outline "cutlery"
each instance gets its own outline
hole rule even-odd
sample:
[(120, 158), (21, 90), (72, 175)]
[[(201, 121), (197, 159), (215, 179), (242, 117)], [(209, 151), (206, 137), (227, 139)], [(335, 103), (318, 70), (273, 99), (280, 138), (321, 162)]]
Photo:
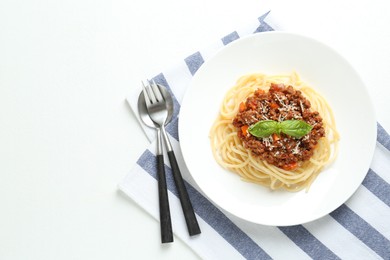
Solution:
[[(138, 103), (137, 101), (138, 109), (138, 113), (140, 118), (145, 125), (149, 127), (154, 129), (158, 129), (159, 128), (150, 118), (147, 110), (143, 92), (141, 91), (138, 97)], [(173, 112), (173, 101), (171, 96), (167, 90), (166, 88), (162, 87), (161, 89), (163, 96), (166, 96), (166, 100), (168, 109), (168, 115), (167, 122), (164, 124), (166, 125), (172, 120)], [(169, 108), (172, 107), (172, 109)]]
[(150, 82), (148, 80), (148, 84), (143, 84), (143, 93), (148, 113), (151, 119), (159, 128), (163, 137), (170, 163), (174, 180), (179, 196), (182, 208), (185, 218), (189, 235), (193, 236), (201, 233), (186, 187), (180, 170), (171, 144), (165, 129), (165, 125), (169, 114), (169, 110), (173, 110), (173, 106), (167, 106), (169, 105), (167, 101), (171, 97), (169, 92), (163, 91), (164, 87), (155, 83), (154, 81)]
[[(161, 242), (164, 243), (168, 243), (173, 242), (173, 237), (171, 220), (168, 197), (166, 179), (164, 164), (162, 144), (160, 127), (151, 120), (148, 114), (144, 97), (143, 93), (141, 92), (138, 98), (138, 112), (141, 119), (146, 126), (153, 128), (157, 130), (157, 150), (156, 154), (157, 160), (157, 172), (158, 186), (159, 200), (160, 220)], [(173, 109), (169, 109), (167, 117), (165, 124), (169, 123), (172, 118)], [(173, 107), (173, 103), (172, 99), (169, 94), (166, 99), (167, 107)], [(166, 91), (164, 88), (162, 92)]]

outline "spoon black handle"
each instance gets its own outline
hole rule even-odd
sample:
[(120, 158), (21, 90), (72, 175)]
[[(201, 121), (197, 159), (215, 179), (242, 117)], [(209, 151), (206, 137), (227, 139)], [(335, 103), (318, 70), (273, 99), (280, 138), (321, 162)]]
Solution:
[(173, 242), (173, 237), (171, 219), (169, 205), (167, 189), (166, 178), (165, 172), (163, 155), (159, 154), (157, 157), (157, 169), (158, 185), (159, 201), (160, 219), (161, 241), (162, 243), (166, 243)]
[(168, 151), (168, 155), (173, 174), (174, 180), (179, 196), (186, 222), (188, 231), (190, 236), (196, 235), (201, 233), (201, 231), (193, 209), (193, 207), (188, 194), (186, 187), (175, 156), (173, 150)]

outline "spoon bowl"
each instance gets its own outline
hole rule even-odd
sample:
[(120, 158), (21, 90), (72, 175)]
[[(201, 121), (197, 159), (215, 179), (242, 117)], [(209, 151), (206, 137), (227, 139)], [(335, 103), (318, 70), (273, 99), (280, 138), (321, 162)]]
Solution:
[[(144, 124), (149, 127), (154, 129), (158, 128), (158, 127), (149, 117), (144, 97), (142, 90), (138, 98), (138, 104), (137, 102), (138, 108), (138, 112), (141, 119)], [(173, 101), (172, 97), (166, 88), (159, 84), (157, 84), (159, 87), (165, 100), (166, 100), (166, 104), (168, 112), (167, 121), (166, 119), (165, 125), (166, 125), (172, 120), (173, 112)]]

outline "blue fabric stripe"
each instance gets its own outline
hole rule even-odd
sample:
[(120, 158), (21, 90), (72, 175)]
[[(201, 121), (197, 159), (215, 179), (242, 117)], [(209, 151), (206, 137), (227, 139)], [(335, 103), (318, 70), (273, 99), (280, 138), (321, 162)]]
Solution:
[(204, 60), (200, 52), (197, 52), (191, 55), (186, 58), (185, 57), (185, 61), (189, 70), (192, 76), (193, 75), (196, 73), (196, 72), (204, 62)]
[(377, 141), (383, 145), (386, 149), (390, 151), (390, 136), (384, 128), (378, 123), (377, 124)]
[(227, 35), (221, 39), (224, 45), (226, 45), (240, 38), (237, 32), (235, 31)]
[(172, 119), (171, 123), (169, 123), (166, 127), (166, 131), (174, 138), (178, 141), (179, 141), (178, 126), (178, 117), (174, 118), (176, 119)]
[[(147, 173), (157, 180), (157, 167), (156, 169), (157, 163), (157, 159), (147, 148), (138, 160), (137, 164), (143, 168)], [(170, 191), (176, 195), (178, 194), (176, 188), (172, 174), (168, 173), (167, 166), (165, 166), (167, 186)]]
[(390, 259), (390, 241), (387, 239), (380, 233), (368, 223), (364, 220), (347, 206), (344, 204), (338, 208), (334, 211), (329, 214), (345, 228), (349, 231), (369, 247), (380, 256), (385, 259)]
[[(271, 259), (271, 257), (260, 247), (245, 233), (238, 227), (206, 198), (187, 182), (185, 183), (194, 208), (195, 212), (241, 254), (247, 259)], [(156, 158), (148, 149), (140, 157), (137, 162), (143, 169), (156, 179), (156, 163), (157, 165)], [(165, 168), (167, 177), (167, 188), (176, 196), (178, 196), (170, 168), (166, 166)]]
[(269, 10), (268, 12), (259, 17), (258, 19), (260, 23), (259, 27), (253, 32), (256, 33), (270, 31), (274, 31), (274, 29), (268, 24), (263, 20), (268, 16), (268, 15), (270, 12)]
[(370, 168), (365, 178), (362, 183), (362, 184), (376, 196), (386, 204), (390, 207), (390, 184), (388, 183), (384, 180), (371, 169)]
[(264, 32), (269, 31), (274, 31), (274, 29), (269, 25), (265, 22), (263, 22), (265, 21), (261, 22), (260, 26), (256, 29), (254, 33)]
[(263, 15), (258, 18), (258, 19), (260, 23), (265, 21), (263, 20), (268, 16), (271, 11), (269, 11), (263, 14)]
[(301, 225), (297, 225), (295, 226), (278, 227), (287, 237), (288, 237), (307, 254), (314, 259), (318, 259), (319, 256), (321, 256), (321, 259), (341, 259), (336, 255), (315, 237), (305, 228)]

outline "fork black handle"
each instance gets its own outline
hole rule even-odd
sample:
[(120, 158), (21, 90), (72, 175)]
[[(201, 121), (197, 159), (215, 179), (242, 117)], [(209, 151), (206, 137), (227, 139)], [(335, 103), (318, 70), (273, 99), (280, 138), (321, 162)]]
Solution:
[(168, 197), (166, 179), (163, 155), (159, 154), (157, 157), (157, 170), (159, 201), (160, 217), (161, 243), (168, 243), (173, 242), (173, 237), (171, 220), (169, 204)]
[(188, 194), (184, 181), (182, 176), (173, 150), (167, 152), (168, 154), (174, 180), (179, 196), (186, 222), (188, 231), (190, 236), (193, 236), (201, 233), (201, 231), (193, 209), (193, 207)]

